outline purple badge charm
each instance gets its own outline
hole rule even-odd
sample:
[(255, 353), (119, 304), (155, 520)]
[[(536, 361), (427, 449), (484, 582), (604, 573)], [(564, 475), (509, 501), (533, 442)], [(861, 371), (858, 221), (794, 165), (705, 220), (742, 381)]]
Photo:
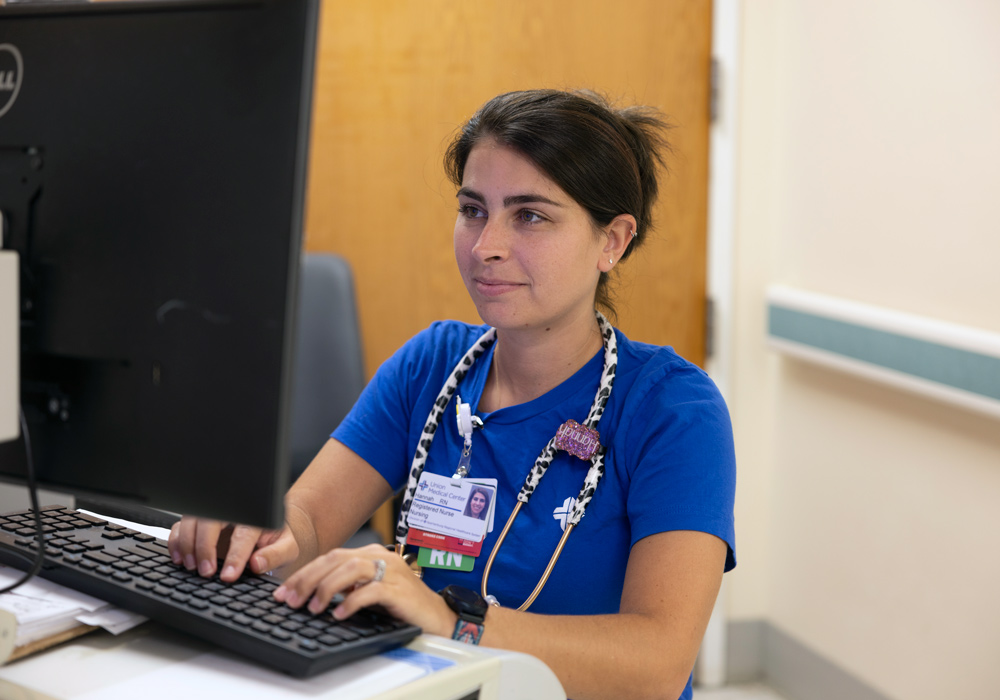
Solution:
[(571, 419), (562, 424), (556, 434), (555, 447), (586, 461), (590, 461), (600, 447), (599, 434), (597, 430), (584, 426)]

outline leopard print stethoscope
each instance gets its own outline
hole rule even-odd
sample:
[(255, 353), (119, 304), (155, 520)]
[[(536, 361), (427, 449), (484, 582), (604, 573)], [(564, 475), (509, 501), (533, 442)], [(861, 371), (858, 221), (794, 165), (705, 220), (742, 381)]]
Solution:
[[(485, 566), (481, 584), (482, 596), (493, 603), (497, 600), (487, 593), (488, 579), (495, 557), (521, 508), (525, 505), (548, 468), (558, 449), (565, 449), (575, 455), (592, 462), (583, 486), (573, 504), (562, 536), (534, 590), (518, 610), (527, 610), (543, 589), (572, 531), (582, 518), (604, 473), (604, 456), (606, 448), (597, 441), (596, 427), (603, 413), (612, 389), (617, 368), (617, 345), (614, 330), (601, 312), (595, 312), (604, 344), (604, 362), (600, 384), (587, 418), (581, 427), (570, 420), (564, 427), (570, 424), (587, 436), (593, 436), (593, 449), (580, 452), (574, 440), (567, 440), (563, 428), (549, 441), (536, 460), (517, 496), (518, 501), (501, 532)], [(496, 342), (496, 328), (491, 328), (479, 338), (458, 363), (439, 393), (426, 422), (413, 458), (396, 530), (396, 553), (402, 554), (409, 529), (408, 514), (429, 453), (431, 443), (454, 393), (474, 362)]]

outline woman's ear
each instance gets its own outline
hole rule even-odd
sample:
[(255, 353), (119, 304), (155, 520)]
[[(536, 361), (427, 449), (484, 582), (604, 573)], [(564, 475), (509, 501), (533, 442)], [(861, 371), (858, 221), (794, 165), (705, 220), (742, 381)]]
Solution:
[(635, 218), (629, 214), (621, 214), (614, 218), (605, 229), (606, 242), (603, 251), (604, 255), (598, 266), (602, 272), (609, 272), (622, 257), (637, 232), (637, 226)]

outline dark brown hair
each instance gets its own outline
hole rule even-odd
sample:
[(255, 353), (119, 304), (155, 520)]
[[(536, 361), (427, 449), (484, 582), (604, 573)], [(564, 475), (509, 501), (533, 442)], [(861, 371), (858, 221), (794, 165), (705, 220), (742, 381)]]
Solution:
[[(445, 155), (445, 171), (456, 187), (461, 187), (466, 162), (473, 147), (481, 140), (490, 138), (523, 154), (589, 213), (596, 228), (604, 228), (619, 214), (631, 214), (636, 220), (639, 234), (626, 249), (621, 260), (628, 258), (644, 241), (652, 227), (651, 211), (658, 193), (657, 168), (665, 168), (664, 156), (671, 149), (664, 135), (669, 126), (657, 110), (641, 106), (616, 108), (600, 95), (584, 91), (532, 90), (501, 94), (483, 105), (463, 127), (449, 146)], [(608, 288), (608, 274), (602, 274), (594, 302), (615, 316)]]

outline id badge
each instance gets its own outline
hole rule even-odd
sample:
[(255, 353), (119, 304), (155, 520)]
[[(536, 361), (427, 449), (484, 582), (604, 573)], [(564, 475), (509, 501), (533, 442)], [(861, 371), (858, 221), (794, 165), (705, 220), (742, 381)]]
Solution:
[(423, 530), (479, 543), (485, 536), (496, 488), (485, 484), (477, 484), (463, 478), (456, 482), (447, 477), (424, 472), (421, 476), (407, 518), (408, 526)]

